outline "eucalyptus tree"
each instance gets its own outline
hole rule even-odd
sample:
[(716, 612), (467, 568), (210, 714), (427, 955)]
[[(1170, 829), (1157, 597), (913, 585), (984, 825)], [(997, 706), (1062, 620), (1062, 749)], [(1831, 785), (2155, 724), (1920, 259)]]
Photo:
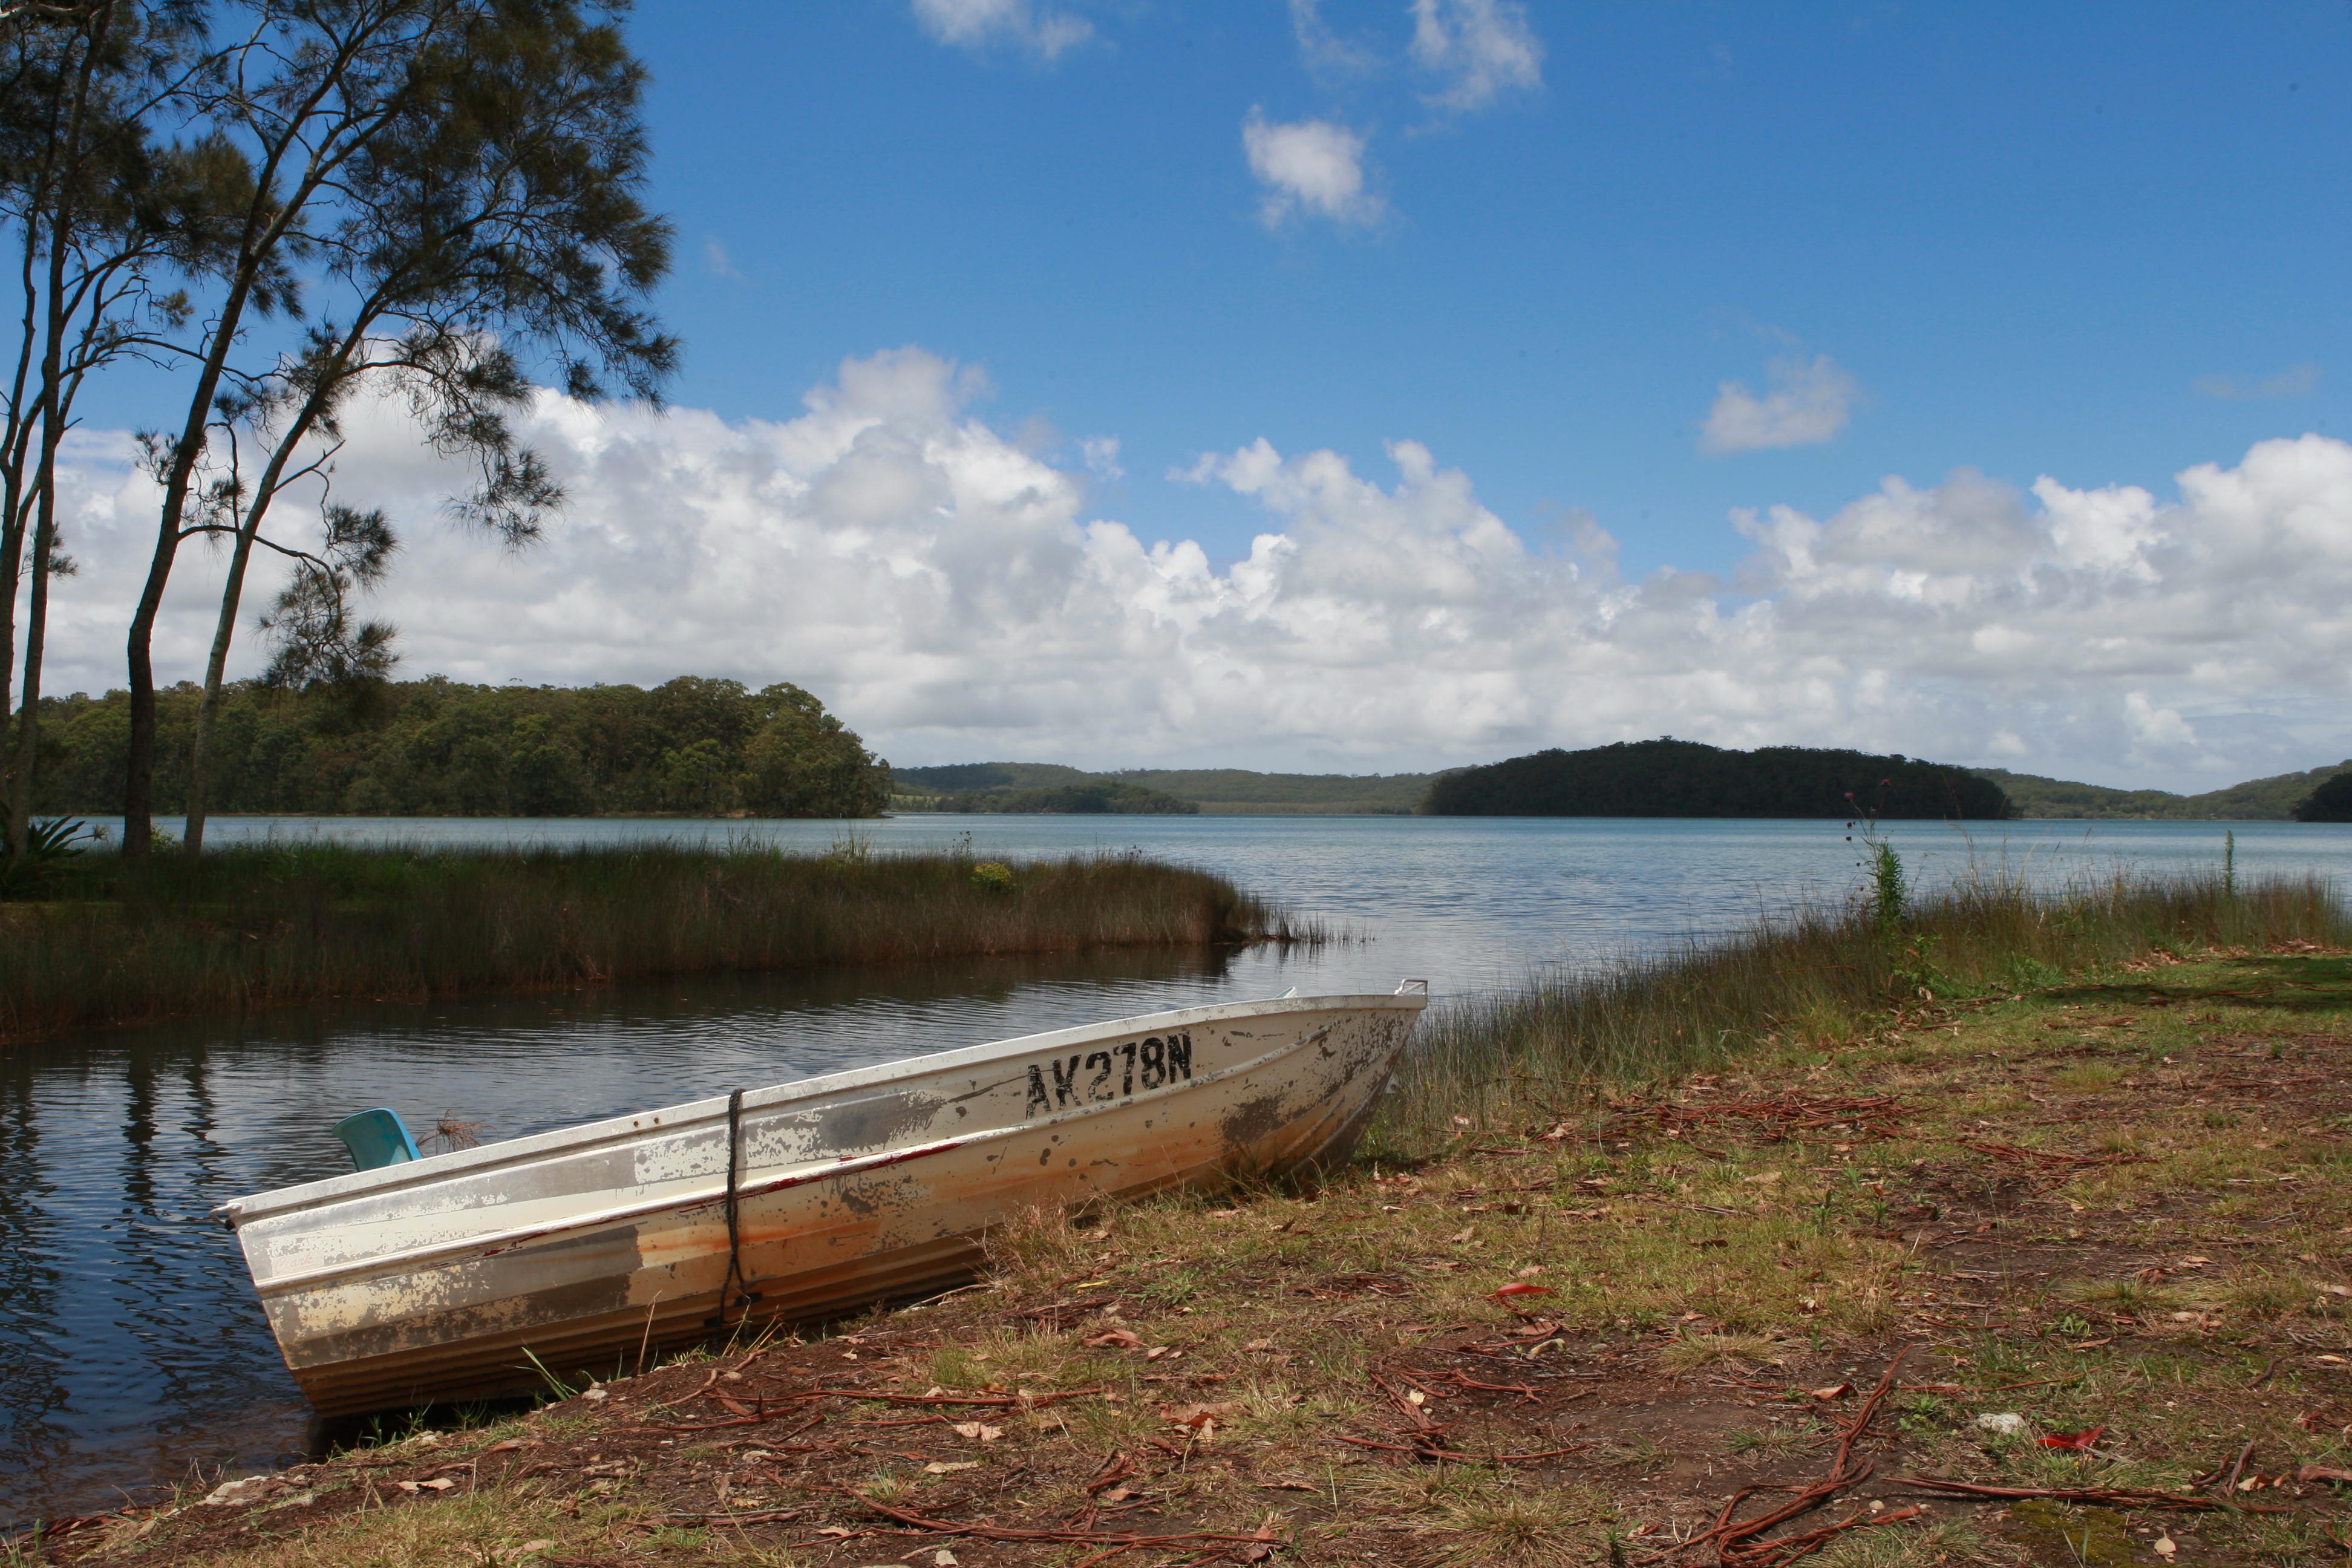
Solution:
[[(383, 517), (320, 496), (323, 536), (315, 549), (285, 544), (264, 532), (272, 508), (290, 484), (327, 481), (356, 401), (381, 394), (411, 415), (434, 449), (471, 460), (476, 479), (449, 510), (511, 546), (528, 542), (563, 496), (537, 454), (517, 440), (509, 418), (535, 395), (527, 356), (535, 356), (572, 396), (656, 395), (677, 354), (642, 302), (668, 266), (669, 226), (643, 205), (646, 149), (640, 110), (644, 72), (620, 37), (621, 5), (582, 0), (246, 0), (244, 35), (223, 48), (219, 87), (202, 107), (209, 126), (252, 167), (254, 193), (188, 355), (195, 367), (181, 431), (152, 445), (162, 498), (156, 547), (128, 637), (131, 702), (124, 852), (139, 858), (150, 849), (155, 728), (152, 643), (157, 612), (183, 542), (205, 535), (227, 542), (230, 559), (199, 728), (206, 736), (253, 548), (296, 556), (297, 576), (272, 617), (282, 675), (366, 668), (387, 653), (385, 629), (352, 623), (346, 597), (382, 571), (394, 543)], [(245, 365), (255, 329), (276, 315), (305, 319), (322, 307), (296, 344)], [(199, 796), (189, 848), (201, 844)]]
[(209, 266), (218, 243), (206, 215), (239, 198), (241, 161), (210, 140), (158, 143), (152, 128), (205, 72), (196, 8), (179, 0), (63, 0), (0, 9), (0, 219), (13, 229), (18, 336), (14, 363), (0, 394), (0, 696), (17, 684), (18, 593), (26, 595), (21, 687), (13, 735), (0, 751), (8, 853), (23, 854), (38, 756), (38, 715), (49, 581), (71, 569), (59, 549), (56, 489), (57, 455), (85, 380), (116, 360), (162, 347), (159, 335), (184, 324), (187, 300), (170, 279)]

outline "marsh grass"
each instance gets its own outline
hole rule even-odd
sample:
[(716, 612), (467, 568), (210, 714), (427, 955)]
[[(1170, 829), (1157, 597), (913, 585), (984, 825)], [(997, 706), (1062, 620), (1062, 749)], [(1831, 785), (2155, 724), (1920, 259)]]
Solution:
[(760, 846), (474, 849), (364, 848), (330, 844), (238, 847), (210, 853), (196, 866), (163, 857), (143, 871), (112, 856), (85, 856), (52, 879), (47, 902), (0, 904), (0, 1040), (173, 1014), (238, 1012), (336, 996), (415, 1000), (482, 989), (564, 986), (656, 976), (1108, 948), (1319, 940), (1321, 932), (1203, 871), (1124, 854), (1078, 854), (1009, 867), (953, 854), (876, 854), (853, 842), (824, 855), (787, 854)]
[[(1688, 942), (1677, 950), (1578, 975), (1538, 981), (1516, 994), (1471, 1000), (1425, 1017), (1367, 1145), (1374, 1155), (1413, 1160), (1442, 1147), (1461, 1129), (1538, 1116), (1573, 1117), (1605, 1084), (1620, 1088), (1659, 1082), (1765, 1051), (1834, 1052), (1904, 1006), (2011, 994), (2150, 954), (2272, 948), (2298, 940), (2334, 949), (2352, 943), (2352, 919), (2333, 886), (2317, 877), (2255, 881), (2231, 872), (2163, 877), (2121, 874), (2040, 892), (2014, 875), (1980, 871), (1889, 918), (1882, 899), (1842, 910), (1806, 909), (1724, 942)], [(2078, 1069), (2079, 1088), (2099, 1088), (2122, 1077), (2121, 1068), (2104, 1064)]]

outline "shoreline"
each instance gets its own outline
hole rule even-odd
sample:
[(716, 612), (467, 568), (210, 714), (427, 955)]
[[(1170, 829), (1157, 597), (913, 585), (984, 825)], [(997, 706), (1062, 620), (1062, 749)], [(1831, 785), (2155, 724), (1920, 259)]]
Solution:
[[(52, 1528), (24, 1560), (253, 1568), (457, 1560), (467, 1549), (515, 1563), (855, 1564), (948, 1551), (968, 1563), (1045, 1567), (1147, 1536), (1187, 1554), (1259, 1547), (1248, 1561), (1614, 1561), (1708, 1529), (1741, 1486), (1827, 1487), (1837, 1506), (1759, 1535), (1784, 1541), (1833, 1524), (1823, 1564), (2045, 1562), (2063, 1536), (2136, 1563), (2163, 1531), (2188, 1562), (2250, 1562), (2324, 1550), (2339, 1426), (2352, 1413), (2339, 1233), (2352, 1219), (2352, 922), (2334, 900), (2210, 879), (2102, 887), (2020, 906), (1990, 890), (1881, 926), (1856, 919), (1756, 934), (1732, 967), (1695, 953), (1589, 986), (1580, 1013), (1559, 996), (1455, 1020), (1359, 1160), (1320, 1185), (1156, 1198), (1083, 1219), (1029, 1215), (996, 1234), (979, 1289), (551, 1386), (541, 1409), (387, 1430), (381, 1445)], [(1790, 1002), (1810, 955), (1847, 965), (1771, 1038), (1693, 1040), (1689, 1020)], [(1934, 948), (1941, 977), (1903, 993), (1906, 955)], [(1611, 1018), (1652, 1038), (1648, 1053), (1601, 1050)], [(1837, 1479), (1829, 1447), (1876, 1458), (1875, 1477)], [(1757, 953), (1795, 972), (1758, 998)], [(2239, 1456), (2229, 1507), (2209, 1490)], [(1470, 1097), (1481, 1070), (1507, 1092)]]

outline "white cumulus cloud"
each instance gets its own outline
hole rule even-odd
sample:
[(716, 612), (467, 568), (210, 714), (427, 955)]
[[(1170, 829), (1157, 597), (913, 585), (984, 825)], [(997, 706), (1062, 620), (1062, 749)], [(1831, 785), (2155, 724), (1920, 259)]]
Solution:
[(1092, 23), (1081, 16), (1026, 0), (913, 0), (913, 12), (923, 27), (940, 42), (975, 49), (1007, 43), (1049, 60), (1093, 36)]
[[(535, 549), (506, 555), (442, 521), (436, 506), (458, 479), (390, 409), (355, 410), (336, 479), (339, 500), (392, 509), (409, 542), (372, 611), (403, 626), (404, 671), (493, 682), (659, 681), (685, 672), (808, 686), (885, 755), (906, 764), (1016, 756), (1102, 766), (1165, 763), (1368, 771), (1437, 766), (1667, 733), (1717, 742), (1850, 745), (2107, 782), (2204, 788), (2352, 755), (2352, 446), (2316, 435), (2257, 443), (2235, 465), (2200, 464), (2178, 475), (2173, 494), (2042, 479), (2025, 490), (1963, 471), (1929, 486), (1892, 479), (1822, 517), (1780, 506), (1734, 515), (1747, 553), (1735, 571), (1621, 576), (1599, 525), (1573, 518), (1574, 551), (1541, 547), (1481, 504), (1471, 478), (1413, 440), (1392, 441), (1375, 478), (1336, 451), (1282, 452), (1263, 440), (1202, 456), (1186, 476), (1246, 499), (1265, 523), (1238, 560), (1088, 510), (1089, 479), (971, 415), (978, 375), (916, 348), (850, 361), (792, 419), (726, 421), (701, 410), (594, 409), (544, 393), (524, 426), (573, 497), (567, 514)], [(83, 574), (57, 584), (50, 690), (121, 685), (121, 636), (152, 540), (155, 496), (119, 437), (79, 440), (64, 516)], [(193, 551), (165, 605), (156, 654), (165, 681), (200, 674), (219, 562)], [(263, 653), (246, 629), (234, 668), (255, 670)]]
[(1718, 455), (1821, 443), (1830, 440), (1849, 423), (1851, 404), (1859, 390), (1853, 377), (1824, 354), (1809, 360), (1795, 355), (1774, 360), (1768, 369), (1769, 391), (1760, 398), (1738, 381), (1721, 382), (1700, 436), (1701, 450)]
[(1414, 30), (1411, 48), (1415, 65), (1438, 79), (1439, 85), (1426, 99), (1434, 107), (1456, 110), (1483, 110), (1507, 92), (1534, 90), (1541, 86), (1542, 45), (1534, 33), (1524, 6), (1516, 0), (1413, 0)]
[(1368, 188), (1365, 161), (1366, 137), (1332, 121), (1313, 119), (1294, 122), (1270, 122), (1255, 108), (1243, 126), (1243, 142), (1251, 171), (1266, 189), (1261, 204), (1261, 219), (1274, 228), (1301, 211), (1345, 225), (1368, 225), (1378, 221), (1386, 211), (1384, 198)]

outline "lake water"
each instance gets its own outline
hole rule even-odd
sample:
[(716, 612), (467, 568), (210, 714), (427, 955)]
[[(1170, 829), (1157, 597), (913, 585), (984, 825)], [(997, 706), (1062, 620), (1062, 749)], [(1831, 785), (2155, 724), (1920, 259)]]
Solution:
[[(1321, 949), (952, 963), (641, 985), (448, 1004), (295, 1009), (250, 1019), (109, 1031), (0, 1053), (0, 1525), (102, 1509), (142, 1489), (218, 1468), (291, 1462), (317, 1435), (268, 1333), (232, 1237), (205, 1217), (225, 1199), (348, 1169), (329, 1126), (353, 1109), (390, 1104), (417, 1127), (451, 1115), (498, 1139), (845, 1068), (1118, 1016), (1283, 992), (1390, 992), (1402, 976), (1427, 976), (1440, 999), (1513, 987), (1550, 968), (1592, 965), (1737, 930), (1769, 911), (1849, 898), (1861, 877), (1843, 826), (1822, 822), (1349, 817), (1034, 817), (913, 816), (867, 823), (215, 819), (208, 841), (315, 837), (405, 845), (754, 839), (819, 852), (853, 835), (877, 851), (970, 847), (985, 858), (1128, 847), (1208, 868), (1349, 933)], [(1975, 866), (2007, 866), (2044, 883), (2128, 866), (2152, 871), (2219, 867), (2226, 825), (2189, 823), (1908, 825), (1886, 832), (1927, 888)], [(2241, 875), (2319, 871), (2352, 887), (2352, 826), (2232, 823)]]

